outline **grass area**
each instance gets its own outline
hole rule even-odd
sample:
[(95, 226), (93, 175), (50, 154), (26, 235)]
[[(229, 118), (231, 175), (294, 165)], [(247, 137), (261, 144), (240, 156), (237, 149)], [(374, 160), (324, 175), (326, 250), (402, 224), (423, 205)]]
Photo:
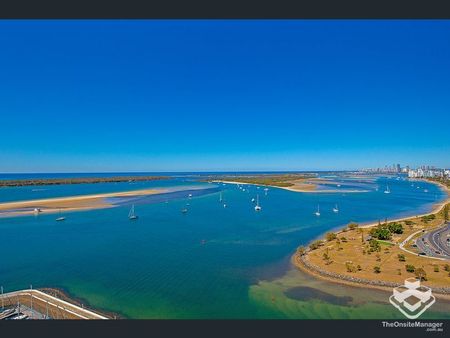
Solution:
[[(399, 246), (407, 237), (416, 232), (421, 232), (408, 242), (405, 248), (410, 249), (414, 239), (425, 231), (432, 229), (443, 223), (445, 210), (441, 210), (433, 219), (421, 217), (414, 217), (401, 222), (404, 232), (400, 234), (393, 234), (389, 240), (376, 240), (380, 245), (371, 245), (368, 236), (371, 229), (365, 228), (348, 229), (344, 232), (337, 233), (334, 239), (320, 241), (319, 245), (314, 245), (315, 249), (307, 252), (309, 261), (327, 271), (359, 278), (402, 283), (406, 278), (413, 277), (422, 269), (426, 274), (426, 284), (435, 287), (450, 287), (450, 261), (435, 260), (425, 256), (421, 256), (403, 251)], [(407, 269), (407, 265), (414, 266)], [(326, 236), (330, 239), (335, 236)]]

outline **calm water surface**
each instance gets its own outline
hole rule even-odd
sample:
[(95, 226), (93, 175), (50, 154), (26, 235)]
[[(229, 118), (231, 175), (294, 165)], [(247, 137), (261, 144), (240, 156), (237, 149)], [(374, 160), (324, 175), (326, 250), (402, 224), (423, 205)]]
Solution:
[[(0, 218), (0, 238), (2, 250), (0, 269), (0, 284), (4, 286), (5, 291), (26, 288), (31, 284), (35, 287), (59, 287), (84, 300), (94, 307), (116, 312), (131, 318), (402, 318), (387, 302), (386, 293), (344, 287), (312, 279), (291, 267), (288, 259), (298, 245), (307, 243), (330, 229), (339, 228), (351, 221), (364, 222), (417, 214), (431, 210), (433, 204), (442, 200), (446, 195), (437, 186), (423, 182), (419, 183), (382, 177), (375, 178), (353, 179), (338, 177), (341, 187), (338, 193), (299, 193), (273, 188), (266, 193), (255, 186), (246, 186), (244, 191), (231, 184), (223, 185), (196, 181), (193, 177), (175, 177), (170, 180), (135, 183), (92, 184), (9, 188), (0, 189), (0, 201), (7, 201), (81, 194), (130, 190), (152, 187), (168, 187), (178, 192), (159, 198), (144, 199), (136, 202), (137, 221), (128, 221), (129, 202), (123, 199), (117, 208), (67, 213), (65, 222), (55, 222), (55, 215), (45, 215), (8, 218)], [(428, 316), (441, 318), (448, 317), (448, 304), (441, 303)], [(251, 200), (259, 194), (262, 211), (257, 213)], [(191, 199), (186, 196), (191, 187), (198, 189)], [(336, 202), (341, 210), (338, 214), (331, 212)], [(313, 215), (320, 204), (321, 217)], [(227, 207), (219, 202), (220, 190)], [(344, 191), (354, 189), (368, 192), (350, 193)], [(388, 183), (391, 194), (382, 193)], [(189, 210), (185, 215), (179, 211), (186, 206)]]

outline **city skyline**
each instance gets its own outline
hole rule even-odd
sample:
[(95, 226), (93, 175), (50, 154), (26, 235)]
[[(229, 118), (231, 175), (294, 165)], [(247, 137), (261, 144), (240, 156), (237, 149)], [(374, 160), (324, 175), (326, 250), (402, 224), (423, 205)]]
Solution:
[(5, 21), (0, 23), (0, 38), (4, 51), (0, 55), (0, 69), (3, 79), (0, 83), (0, 108), (3, 128), (0, 138), (0, 172), (49, 172), (270, 171), (354, 170), (384, 166), (388, 163), (405, 163), (414, 168), (426, 163), (443, 168), (450, 168), (450, 144), (447, 134), (439, 128), (449, 124), (450, 93), (450, 45), (450, 23), (443, 21), (208, 21), (125, 21)]

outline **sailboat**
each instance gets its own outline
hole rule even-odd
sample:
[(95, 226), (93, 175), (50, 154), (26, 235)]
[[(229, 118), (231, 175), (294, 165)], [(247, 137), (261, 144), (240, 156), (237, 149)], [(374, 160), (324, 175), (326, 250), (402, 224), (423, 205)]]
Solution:
[[(61, 216), (59, 217), (55, 220), (57, 221), (63, 221), (67, 218)], [(60, 208), (59, 213), (61, 215), (61, 210)]]
[(129, 212), (128, 218), (131, 220), (134, 220), (138, 218), (137, 214), (136, 216), (135, 213), (134, 204), (133, 204)]
[(316, 216), (320, 216), (320, 213), (319, 204), (317, 210), (315, 213)]
[(257, 195), (257, 200), (255, 208), (254, 206), (255, 210), (256, 211), (260, 211), (262, 209), (260, 205), (259, 204), (259, 195)]
[(390, 192), (388, 185), (387, 184), (386, 189), (384, 192), (385, 194), (389, 194)]
[(338, 213), (339, 211), (337, 204), (336, 204), (334, 208), (333, 207), (333, 212)]
[(222, 196), (222, 192), (220, 192), (220, 195), (219, 202), (222, 202), (223, 200)]

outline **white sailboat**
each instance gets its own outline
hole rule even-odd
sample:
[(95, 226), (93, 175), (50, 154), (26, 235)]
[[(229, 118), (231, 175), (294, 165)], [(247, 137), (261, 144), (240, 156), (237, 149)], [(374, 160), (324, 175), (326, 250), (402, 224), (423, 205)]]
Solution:
[[(57, 221), (64, 221), (66, 218), (62, 216), (59, 217), (55, 220)], [(60, 208), (59, 213), (61, 215), (61, 210)]]
[(315, 213), (316, 216), (320, 216), (320, 213), (319, 204), (317, 210)]
[(337, 204), (336, 204), (334, 208), (333, 207), (333, 212), (338, 213), (339, 211)]
[(259, 195), (257, 195), (257, 200), (255, 208), (255, 211), (260, 211), (262, 209), (260, 205), (259, 204)]
[(138, 217), (135, 213), (135, 211), (134, 204), (133, 204), (129, 212), (128, 218), (131, 220), (134, 220), (138, 218)]
[(220, 195), (219, 202), (222, 202), (223, 200), (222, 196), (222, 192), (220, 192)]
[(390, 192), (390, 190), (387, 184), (386, 189), (384, 192), (385, 194), (389, 194)]

